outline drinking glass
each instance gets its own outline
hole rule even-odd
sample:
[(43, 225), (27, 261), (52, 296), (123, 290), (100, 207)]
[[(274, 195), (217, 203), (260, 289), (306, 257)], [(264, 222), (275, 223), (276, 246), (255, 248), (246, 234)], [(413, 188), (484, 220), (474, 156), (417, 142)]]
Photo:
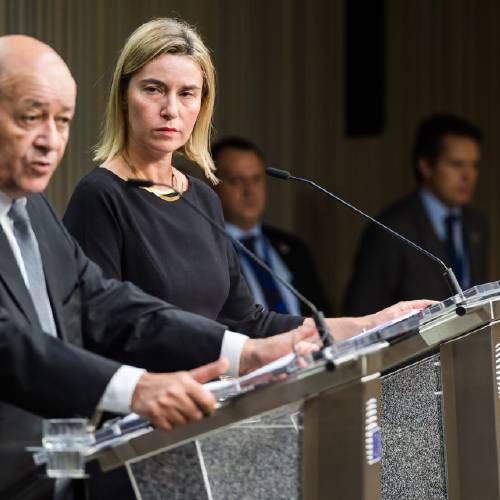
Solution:
[(53, 478), (80, 478), (85, 477), (85, 452), (94, 442), (93, 435), (88, 428), (88, 421), (84, 418), (72, 418), (68, 419), (48, 419), (43, 421), (43, 435), (42, 442), (47, 454), (47, 476)]

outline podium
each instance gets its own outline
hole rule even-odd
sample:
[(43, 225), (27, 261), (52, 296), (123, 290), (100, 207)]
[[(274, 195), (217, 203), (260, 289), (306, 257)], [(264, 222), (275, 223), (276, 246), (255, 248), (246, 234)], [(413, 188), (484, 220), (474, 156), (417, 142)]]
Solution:
[(500, 499), (500, 407), (500, 281), (469, 289), (463, 297), (453, 297), (421, 313), (336, 344), (325, 352), (326, 359), (314, 363), (283, 380), (263, 385), (225, 401), (212, 416), (168, 432), (150, 430), (139, 435), (126, 436), (119, 442), (90, 456), (106, 470), (125, 465), (132, 477), (137, 492), (144, 500), (166, 498), (229, 499), (280, 498), (385, 500), (407, 498)]
[[(98, 458), (104, 471), (125, 463), (134, 478), (135, 485), (143, 498), (328, 498), (332, 491), (332, 471), (337, 470), (340, 475), (334, 490), (342, 493), (340, 498), (377, 499), (380, 473), (380, 429), (377, 422), (380, 385), (378, 346), (370, 346), (370, 354), (345, 358), (333, 372), (328, 361), (320, 361), (281, 381), (269, 384), (229, 400), (210, 417), (167, 432), (154, 430), (125, 441), (92, 457)], [(346, 458), (345, 447), (341, 442), (347, 444), (351, 455)], [(343, 412), (332, 411), (339, 406), (343, 408)], [(243, 477), (237, 472), (243, 468)], [(352, 484), (350, 477), (356, 477)]]

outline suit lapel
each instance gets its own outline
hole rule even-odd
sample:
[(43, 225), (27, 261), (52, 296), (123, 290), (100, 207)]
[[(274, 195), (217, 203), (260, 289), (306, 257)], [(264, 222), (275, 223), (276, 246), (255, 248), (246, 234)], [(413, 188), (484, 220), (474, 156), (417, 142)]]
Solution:
[(463, 216), (463, 222), (465, 250), (469, 260), (471, 284), (477, 284), (482, 278), (482, 274), (480, 270), (483, 263), (481, 261), (484, 257), (484, 253), (482, 247), (484, 244), (482, 233), (480, 229), (465, 206)]
[(28, 321), (33, 326), (40, 326), (36, 312), (29, 291), (26, 286), (8, 240), (4, 232), (0, 228), (0, 277), (8, 291), (19, 308), (23, 313)]
[(48, 209), (45, 202), (43, 202), (41, 195), (36, 195), (28, 199), (27, 208), (32, 226), (34, 232), (36, 236), (41, 256), (47, 288), (58, 333), (63, 339), (67, 340), (61, 308), (61, 298), (64, 292), (63, 285), (64, 281), (61, 278), (61, 267), (64, 257), (58, 253), (59, 246), (55, 243), (60, 240), (61, 236), (53, 228), (59, 226), (54, 224), (54, 216)]
[[(482, 245), (484, 245), (483, 236), (481, 229), (467, 207), (463, 208), (463, 224), (465, 252), (469, 262), (470, 276), (470, 284), (477, 284), (480, 280), (482, 275), (481, 270), (481, 259), (483, 259), (484, 254), (482, 250)], [(416, 210), (414, 216), (418, 222), (420, 233), (422, 236), (422, 246), (445, 262), (446, 266), (450, 266), (444, 243), (437, 237), (430, 220), (427, 216), (425, 209), (419, 198), (415, 204)]]

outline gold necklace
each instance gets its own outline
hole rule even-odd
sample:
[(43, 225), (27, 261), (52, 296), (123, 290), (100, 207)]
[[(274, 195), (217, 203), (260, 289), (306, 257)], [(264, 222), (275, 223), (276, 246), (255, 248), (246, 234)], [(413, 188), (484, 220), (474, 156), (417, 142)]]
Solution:
[[(153, 194), (163, 200), (169, 202), (173, 202), (179, 200), (181, 196), (180, 192), (177, 191), (176, 186), (176, 178), (174, 175), (173, 166), (172, 169), (171, 184), (173, 191), (167, 193), (163, 192), (163, 193), (153, 187), (140, 187), (143, 189)], [(136, 167), (131, 164), (122, 156), (126, 164), (132, 173), (136, 178), (147, 179)]]

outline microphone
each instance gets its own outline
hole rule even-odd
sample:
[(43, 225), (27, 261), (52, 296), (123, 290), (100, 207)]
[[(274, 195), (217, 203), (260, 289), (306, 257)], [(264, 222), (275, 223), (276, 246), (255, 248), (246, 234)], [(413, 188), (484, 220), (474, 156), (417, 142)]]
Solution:
[(138, 188), (146, 188), (156, 186), (163, 186), (171, 189), (182, 198), (185, 203), (220, 233), (234, 244), (252, 260), (265, 270), (285, 287), (304, 304), (311, 310), (313, 319), (321, 341), (324, 347), (332, 346), (334, 342), (332, 337), (326, 324), (324, 314), (316, 308), (316, 306), (303, 295), (294, 287), (279, 276), (261, 259), (255, 254), (248, 249), (239, 241), (227, 233), (224, 227), (219, 224), (200, 209), (182, 194), (170, 185), (166, 183), (155, 182), (151, 180), (147, 179), (130, 178), (126, 180), (127, 185)]
[(444, 270), (443, 274), (447, 280), (452, 290), (463, 300), (466, 300), (462, 289), (451, 267), (447, 267), (445, 263), (440, 259), (420, 246), (413, 242), (364, 212), (311, 180), (295, 176), (286, 171), (272, 167), (266, 167), (266, 173), (270, 176), (285, 180), (294, 180), (308, 184), (319, 190), (328, 196), (333, 198), (340, 203), (370, 221), (390, 234), (440, 265)]

